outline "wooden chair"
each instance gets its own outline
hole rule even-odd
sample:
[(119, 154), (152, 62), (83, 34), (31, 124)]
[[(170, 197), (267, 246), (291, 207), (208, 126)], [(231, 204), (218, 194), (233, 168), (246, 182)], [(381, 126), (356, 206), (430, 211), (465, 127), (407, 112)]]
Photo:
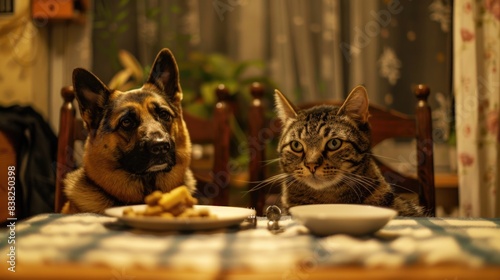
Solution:
[(211, 168), (202, 167), (200, 168), (196, 166), (196, 159), (193, 158), (191, 168), (197, 181), (197, 185), (198, 195), (202, 198), (209, 199), (211, 204), (218, 205), (229, 205), (229, 195), (230, 191), (229, 184), (231, 175), (229, 169), (231, 128), (230, 127), (230, 118), (232, 114), (232, 110), (229, 101), (229, 90), (222, 84), (216, 88), (215, 92), (218, 101), (215, 106), (214, 111), (213, 118), (209, 120), (196, 117), (184, 112), (183, 116), (189, 131), (192, 144), (206, 144), (213, 145), (213, 153), (211, 163)]
[[(8, 218), (12, 218), (16, 217), (20, 219), (23, 215), (22, 211), (23, 209), (22, 189), (18, 188), (14, 201), (15, 203), (14, 211), (11, 211), (12, 207), (12, 204), (9, 204), (9, 195), (12, 196), (12, 184), (19, 180), (19, 171), (20, 164), (17, 160), (17, 151), (19, 151), (19, 143), (12, 134), (7, 131), (0, 130), (0, 166), (1, 170), (5, 170), (0, 175), (0, 200), (7, 206), (0, 208), (0, 224), (4, 225), (8, 222)], [(9, 167), (14, 167), (13, 173), (15, 176), (9, 175)], [(14, 181), (8, 179), (16, 178)]]
[[(416, 176), (401, 173), (377, 160), (383, 174), (387, 181), (395, 187), (396, 192), (402, 193), (407, 192), (417, 193), (420, 205), (425, 207), (428, 215), (435, 216), (435, 197), (433, 151), (432, 126), (431, 109), (427, 101), (430, 91), (426, 85), (419, 85), (414, 89), (417, 100), (415, 117), (409, 116), (393, 110), (388, 110), (371, 104), (369, 110), (371, 116), (369, 120), (372, 130), (372, 147), (387, 139), (396, 138), (416, 138), (417, 172)], [(250, 106), (250, 140), (250, 150), (257, 151), (250, 161), (250, 177), (252, 182), (259, 182), (266, 178), (264, 162), (265, 157), (264, 153), (266, 142), (271, 138), (263, 135), (271, 133), (278, 135), (280, 125), (277, 119), (266, 122), (263, 113), (265, 109), (262, 102), (263, 90), (256, 84), (252, 89), (253, 101)], [(265, 204), (266, 194), (272, 191), (265, 188), (261, 188), (252, 192), (252, 199), (251, 206), (255, 208), (258, 214), (262, 214)], [(302, 105), (300, 108), (307, 108), (320, 103)], [(340, 105), (342, 102), (322, 102), (331, 104)], [(256, 185), (251, 184), (250, 189)], [(275, 189), (280, 187), (275, 185)]]
[[(211, 169), (207, 170), (194, 170), (194, 175), (198, 182), (197, 187), (198, 195), (204, 198), (210, 199), (211, 203), (217, 205), (228, 205), (229, 201), (229, 189), (228, 184), (230, 175), (228, 170), (229, 156), (230, 129), (229, 120), (232, 113), (231, 109), (227, 102), (229, 94), (227, 89), (221, 85), (215, 91), (218, 101), (215, 106), (214, 111), (214, 117), (210, 120), (206, 120), (192, 116), (184, 112), (184, 119), (186, 123), (193, 143), (213, 143), (214, 149), (214, 161)], [(87, 134), (83, 122), (80, 118), (76, 118), (76, 111), (74, 105), (75, 93), (72, 86), (61, 88), (61, 95), (63, 99), (63, 103), (60, 113), (56, 178), (55, 205), (55, 211), (59, 213), (67, 200), (63, 192), (64, 186), (63, 180), (68, 172), (72, 171), (76, 168), (74, 155), (75, 148), (74, 143), (78, 140), (85, 141)]]
[(75, 141), (84, 141), (87, 135), (87, 132), (84, 127), (82, 120), (75, 117), (76, 115), (76, 111), (73, 102), (75, 98), (75, 93), (72, 86), (68, 86), (61, 89), (61, 95), (63, 99), (63, 103), (60, 110), (60, 117), (58, 141), (57, 155), (56, 178), (55, 203), (55, 212), (60, 213), (67, 199), (63, 191), (64, 187), (63, 179), (64, 179), (67, 173), (75, 169), (76, 167), (74, 155)]

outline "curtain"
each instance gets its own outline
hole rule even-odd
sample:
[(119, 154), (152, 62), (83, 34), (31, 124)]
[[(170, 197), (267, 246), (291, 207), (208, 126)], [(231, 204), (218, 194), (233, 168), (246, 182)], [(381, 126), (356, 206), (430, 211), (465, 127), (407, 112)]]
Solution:
[[(326, 99), (341, 99), (356, 85), (363, 84), (369, 89), (370, 101), (410, 114), (414, 114), (411, 86), (420, 83), (427, 83), (432, 89), (431, 102), (435, 108), (447, 113), (449, 106), (451, 82), (450, 0), (411, 1), (407, 0), (317, 0), (313, 1), (303, 0), (216, 0), (212, 1), (194, 0), (145, 1), (117, 0), (106, 1), (96, 0), (94, 24), (94, 70), (99, 77), (108, 80), (121, 68), (115, 56), (119, 49), (125, 49), (135, 55), (143, 66), (150, 65), (157, 51), (165, 46), (171, 48), (180, 64), (190, 60), (190, 52), (221, 53), (236, 61), (249, 60), (260, 60), (266, 65), (260, 70), (250, 69), (255, 73), (270, 77), (280, 89), (296, 102), (305, 102)], [(445, 102), (439, 102), (437, 97), (442, 95)]]
[(456, 101), (456, 124), (459, 179), (460, 215), (470, 217), (500, 217), (500, 194), (498, 190), (500, 185), (500, 130), (499, 126), (500, 112), (500, 0), (475, 1), (465, 0), (456, 0), (454, 8), (454, 90)]
[(339, 45), (341, 40), (340, 25), (340, 2), (336, 0), (310, 1), (295, 0), (268, 1), (270, 15), (269, 20), (270, 52), (270, 73), (280, 86), (283, 93), (287, 94), (293, 102), (306, 102), (324, 99), (340, 99), (344, 97), (342, 63)]

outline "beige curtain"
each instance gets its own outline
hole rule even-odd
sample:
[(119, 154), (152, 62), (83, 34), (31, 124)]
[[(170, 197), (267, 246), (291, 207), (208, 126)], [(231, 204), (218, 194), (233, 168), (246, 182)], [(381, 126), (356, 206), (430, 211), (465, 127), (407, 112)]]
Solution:
[[(286, 0), (266, 1), (258, 0), (246, 2), (234, 15), (238, 17), (240, 29), (238, 35), (241, 46), (251, 46), (246, 49), (240, 49), (239, 56), (244, 58), (248, 56), (245, 51), (255, 53), (259, 44), (253, 38), (269, 38), (265, 45), (260, 44), (262, 54), (268, 53), (268, 69), (270, 76), (291, 99), (296, 102), (305, 102), (324, 99), (339, 99), (344, 96), (341, 54), (339, 47), (340, 39), (340, 0), (309, 1), (299, 0)], [(260, 29), (255, 27), (255, 23), (259, 19), (264, 22)]]
[(499, 191), (500, 181), (500, 130), (499, 126), (500, 112), (500, 0), (473, 1), (463, 0), (457, 0), (454, 5), (454, 87), (456, 99), (456, 119), (457, 147), (459, 173), (460, 215), (470, 217), (500, 217), (500, 195)]

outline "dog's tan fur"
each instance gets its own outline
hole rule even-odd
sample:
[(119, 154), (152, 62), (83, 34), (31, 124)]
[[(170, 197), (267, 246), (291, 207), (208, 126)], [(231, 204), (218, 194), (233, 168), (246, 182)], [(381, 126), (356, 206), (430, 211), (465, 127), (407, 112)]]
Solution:
[[(68, 174), (64, 182), (66, 195), (69, 199), (61, 212), (66, 213), (74, 213), (85, 212), (102, 213), (106, 208), (123, 205), (140, 204), (144, 202), (144, 197), (155, 190), (166, 192), (181, 185), (186, 185), (194, 193), (195, 181), (189, 168), (191, 157), (191, 144), (186, 125), (183, 119), (181, 105), (182, 95), (177, 67), (174, 57), (168, 49), (164, 49), (158, 54), (147, 82), (139, 89), (123, 92), (108, 89), (97, 77), (84, 69), (76, 69), (73, 73), (73, 82), (82, 117), (89, 132), (85, 145), (82, 167)], [(170, 139), (175, 150), (161, 151), (170, 155), (175, 154), (175, 163), (166, 170), (156, 170), (136, 173), (129, 170), (125, 165), (134, 160), (134, 155), (143, 156), (137, 148), (148, 144), (143, 142), (146, 138), (156, 143), (156, 139)], [(135, 131), (125, 129), (127, 122), (122, 123), (126, 111), (133, 111), (133, 116), (139, 120)], [(161, 120), (157, 114), (159, 106), (170, 113), (170, 117)], [(154, 154), (155, 160), (162, 162), (155, 165), (151, 162), (152, 168), (163, 164), (161, 156)], [(132, 167), (142, 170), (141, 165)]]

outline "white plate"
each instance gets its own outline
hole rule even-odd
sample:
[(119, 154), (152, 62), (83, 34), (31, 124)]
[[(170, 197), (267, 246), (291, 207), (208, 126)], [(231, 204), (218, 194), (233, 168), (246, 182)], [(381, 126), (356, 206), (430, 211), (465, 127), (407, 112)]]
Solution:
[(312, 205), (306, 205), (291, 207), (289, 210), (294, 220), (302, 224), (309, 229), (311, 233), (318, 235), (344, 234), (355, 235), (362, 235), (374, 233), (383, 227), (393, 218), (398, 214), (396, 210), (366, 205), (346, 204), (314, 204)]
[(227, 227), (237, 225), (250, 216), (255, 215), (255, 210), (237, 207), (213, 206), (195, 205), (194, 209), (208, 209), (210, 213), (216, 215), (216, 219), (191, 218), (183, 219), (169, 219), (158, 217), (133, 217), (123, 216), (123, 209), (130, 207), (137, 211), (145, 210), (146, 205), (141, 205), (125, 206), (106, 209), (105, 214), (109, 216), (116, 217), (124, 223), (132, 227), (149, 230), (169, 231), (172, 230), (180, 231), (193, 230), (208, 230)]

